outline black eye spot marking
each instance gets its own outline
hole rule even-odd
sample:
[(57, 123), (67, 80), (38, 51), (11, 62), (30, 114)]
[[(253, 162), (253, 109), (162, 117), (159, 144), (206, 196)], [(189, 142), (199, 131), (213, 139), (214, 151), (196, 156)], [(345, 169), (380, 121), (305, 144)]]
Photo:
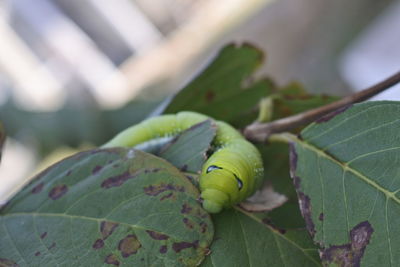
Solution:
[(208, 167), (206, 171), (206, 173), (208, 173), (216, 169), (224, 169), (215, 165), (212, 165)]
[(243, 187), (243, 183), (241, 179), (239, 178), (234, 174), (235, 177), (238, 183), (238, 187), (240, 191)]

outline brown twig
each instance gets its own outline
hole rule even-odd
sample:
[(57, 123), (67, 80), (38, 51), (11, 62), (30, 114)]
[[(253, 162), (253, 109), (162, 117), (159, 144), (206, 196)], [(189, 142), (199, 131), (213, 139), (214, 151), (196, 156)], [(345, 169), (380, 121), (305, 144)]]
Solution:
[(283, 132), (312, 122), (321, 117), (329, 113), (354, 103), (361, 102), (370, 98), (400, 82), (400, 72), (397, 72), (396, 74), (379, 83), (361, 91), (337, 101), (321, 107), (309, 110), (305, 112), (281, 119), (268, 123), (263, 123), (255, 122), (245, 128), (244, 133), (247, 139), (258, 142), (265, 142), (270, 134)]

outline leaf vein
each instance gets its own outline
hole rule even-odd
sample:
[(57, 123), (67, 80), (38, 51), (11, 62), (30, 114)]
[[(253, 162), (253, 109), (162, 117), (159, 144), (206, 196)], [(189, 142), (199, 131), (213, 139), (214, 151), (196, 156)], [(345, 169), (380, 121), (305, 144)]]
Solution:
[(344, 143), (362, 135), (369, 132), (379, 129), (391, 124), (395, 123), (400, 122), (400, 119), (397, 119), (395, 120), (381, 124), (375, 127), (369, 128), (356, 134), (332, 144), (331, 144), (321, 149), (325, 151), (333, 147), (342, 143)]
[(6, 228), (4, 216), (2, 216), (3, 218), (2, 223), (6, 233), (8, 237), (11, 242), (11, 243), (26, 265), (29, 266), (29, 264), (27, 264), (27, 262), (18, 249), (13, 239), (12, 239), (7, 227)]
[(341, 162), (333, 157), (312, 144), (306, 142), (298, 139), (295, 141), (306, 149), (310, 150), (319, 155), (333, 162), (342, 167), (345, 171), (349, 171), (361, 180), (383, 193), (388, 197), (392, 199), (396, 202), (400, 204), (400, 199), (397, 198), (394, 194), (394, 193), (384, 188), (374, 181), (365, 175), (356, 170), (352, 168), (347, 164)]
[[(372, 109), (382, 106), (380, 105), (374, 105), (376, 106), (369, 107), (360, 112), (353, 114), (355, 115), (349, 116), (348, 116), (341, 121), (336, 124), (332, 127), (325, 130), (314, 136), (308, 138), (309, 141), (314, 140), (326, 134), (332, 130), (340, 126), (349, 120), (354, 118), (364, 113), (370, 111), (368, 110)], [(318, 126), (319, 125), (315, 122), (305, 129), (309, 130), (308, 131), (313, 128)]]

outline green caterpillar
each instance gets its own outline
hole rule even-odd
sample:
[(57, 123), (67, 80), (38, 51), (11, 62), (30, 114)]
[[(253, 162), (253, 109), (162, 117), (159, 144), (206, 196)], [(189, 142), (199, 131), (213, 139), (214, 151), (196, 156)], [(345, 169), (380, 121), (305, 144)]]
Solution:
[(113, 147), (118, 146), (131, 147), (153, 139), (177, 134), (200, 122), (210, 119), (214, 121), (217, 127), (217, 132), (212, 144), (215, 152), (209, 157), (202, 168), (201, 176), (199, 180), (204, 209), (211, 213), (218, 213), (224, 208), (229, 207), (242, 201), (251, 195), (260, 185), (263, 179), (263, 175), (264, 171), (261, 157), (256, 147), (243, 138), (241, 134), (228, 124), (224, 122), (214, 120), (209, 117), (198, 113), (185, 111), (172, 115), (164, 115), (148, 119), (123, 131), (102, 147)]

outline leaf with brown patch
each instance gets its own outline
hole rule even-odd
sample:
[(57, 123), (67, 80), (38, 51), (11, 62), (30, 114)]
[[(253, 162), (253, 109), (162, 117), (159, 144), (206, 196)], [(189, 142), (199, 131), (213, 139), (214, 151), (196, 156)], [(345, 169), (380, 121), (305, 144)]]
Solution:
[(252, 78), (253, 73), (260, 67), (264, 59), (263, 51), (250, 44), (245, 43), (238, 45), (232, 44), (224, 47), (219, 53), (211, 64), (197, 77), (177, 94), (164, 109), (164, 114), (175, 113), (185, 110), (190, 110), (199, 112), (219, 120), (225, 121), (236, 126), (244, 126), (257, 118), (257, 112), (255, 108), (261, 98), (269, 95), (272, 91), (273, 86), (272, 82), (268, 79), (257, 80)]
[(118, 187), (120, 186), (130, 179), (134, 178), (136, 176), (128, 171), (126, 171), (121, 174), (116, 175), (108, 178), (103, 181), (101, 185), (102, 188), (108, 189), (114, 187)]
[(159, 233), (154, 231), (148, 230), (145, 231), (149, 234), (149, 236), (152, 238), (156, 240), (165, 240), (169, 239), (169, 236), (165, 234)]
[(368, 221), (364, 221), (366, 222), (362, 222), (353, 228), (350, 232), (350, 242), (351, 243), (337, 246), (331, 246), (328, 248), (322, 250), (321, 254), (321, 258), (324, 264), (328, 265), (335, 264), (339, 266), (350, 267), (359, 267), (365, 250), (370, 241), (373, 231), (374, 231)]
[(357, 104), (337, 111), (310, 125), (302, 131), (299, 138), (293, 137), (291, 156), (291, 173), (299, 198), (300, 207), (310, 233), (321, 248), (321, 257), (326, 265), (347, 266), (400, 266), (400, 238), (398, 234), (400, 199), (396, 194), (400, 189), (400, 166), (398, 160), (400, 141), (399, 135), (400, 123), (399, 117), (400, 109), (400, 102), (377, 101)]
[[(51, 191), (49, 193), (49, 197), (54, 200), (56, 200), (60, 198), (66, 194), (68, 190), (68, 186), (64, 184), (62, 185), (58, 185), (51, 189)], [(35, 188), (37, 188), (36, 186)]]
[(104, 241), (101, 239), (97, 239), (93, 244), (92, 246), (94, 250), (100, 249), (104, 247)]
[[(198, 202), (199, 192), (186, 177), (175, 167), (166, 161), (149, 154), (131, 149), (113, 148), (111, 149), (85, 151), (62, 160), (40, 174), (10, 201), (0, 212), (0, 259), (7, 259), (16, 256), (12, 260), (18, 263), (26, 261), (33, 266), (79, 265), (92, 266), (110, 265), (119, 266), (141, 266), (156, 259), (192, 266), (202, 261), (213, 238), (213, 229), (211, 219)], [(180, 253), (173, 254), (172, 243), (194, 242), (199, 239), (197, 246), (184, 250)], [(180, 212), (184, 203), (193, 208), (194, 213), (184, 215)], [(187, 216), (193, 224), (193, 228), (184, 227), (182, 220)], [(205, 223), (207, 227), (200, 228), (200, 223)]]
[(119, 266), (120, 264), (120, 263), (116, 255), (112, 254), (108, 254), (110, 255), (107, 255), (104, 261), (104, 263), (116, 266)]
[(128, 235), (120, 241), (118, 245), (118, 249), (121, 253), (122, 257), (126, 258), (132, 255), (132, 254), (136, 254), (141, 247), (142, 246), (136, 235)]
[(15, 262), (12, 260), (4, 258), (0, 258), (0, 266), (9, 267), (18, 267), (19, 265)]
[(173, 243), (172, 247), (175, 252), (178, 253), (185, 249), (193, 248), (197, 248), (198, 246), (198, 241), (192, 242), (188, 242), (182, 241), (184, 242), (179, 242)]
[(40, 193), (42, 191), (44, 184), (45, 183), (40, 183), (32, 189), (31, 192), (34, 194)]
[(114, 231), (119, 224), (117, 223), (106, 221), (102, 221), (100, 224), (100, 232), (102, 236), (103, 239), (107, 239)]

